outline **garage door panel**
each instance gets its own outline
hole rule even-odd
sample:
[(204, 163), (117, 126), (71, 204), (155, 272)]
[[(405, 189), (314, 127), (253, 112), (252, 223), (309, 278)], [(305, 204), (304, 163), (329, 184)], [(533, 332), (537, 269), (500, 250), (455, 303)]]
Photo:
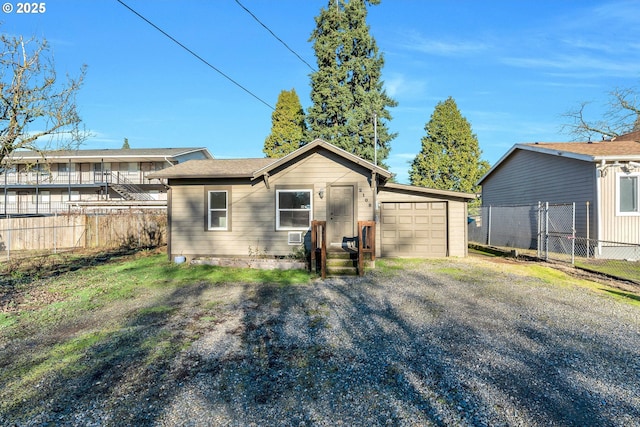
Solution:
[(400, 244), (398, 245), (397, 246), (397, 251), (400, 253), (411, 253), (413, 250), (414, 252), (414, 245), (412, 244)]
[(414, 224), (414, 226), (412, 228), (413, 230), (418, 231), (425, 231), (430, 230), (433, 228), (428, 224)]
[(429, 224), (430, 222), (430, 218), (426, 216), (416, 216), (415, 219), (415, 223), (418, 224)]
[(385, 215), (382, 220), (382, 223), (385, 224), (395, 224), (396, 222), (396, 217), (394, 216), (387, 216)]
[(382, 204), (381, 219), (381, 244), (382, 256), (435, 257), (447, 256), (447, 233), (446, 202), (413, 202), (391, 203), (386, 202)]
[(402, 239), (412, 239), (414, 236), (414, 231), (412, 230), (399, 230), (398, 233), (398, 237)]
[(402, 215), (404, 216), (398, 216), (398, 223), (401, 224), (413, 224), (413, 217), (411, 216), (406, 216)]

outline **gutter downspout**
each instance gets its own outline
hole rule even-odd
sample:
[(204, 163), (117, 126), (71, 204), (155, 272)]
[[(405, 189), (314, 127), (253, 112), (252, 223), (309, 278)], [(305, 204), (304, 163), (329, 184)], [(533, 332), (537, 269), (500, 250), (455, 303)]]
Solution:
[[(169, 168), (170, 167), (175, 165), (166, 157), (168, 156), (163, 156), (163, 160), (168, 164), (169, 164)], [(166, 187), (168, 187), (168, 178), (167, 181), (165, 184), (161, 178), (158, 178), (159, 182)]]
[(373, 253), (374, 257), (378, 257), (377, 250), (377, 241), (380, 234), (378, 220), (377, 197), (378, 188), (377, 183), (377, 173), (374, 171), (372, 171), (372, 185), (371, 183), (372, 189), (373, 211), (373, 219), (375, 223), (375, 228), (376, 228), (374, 238), (375, 236), (375, 240), (373, 243)]

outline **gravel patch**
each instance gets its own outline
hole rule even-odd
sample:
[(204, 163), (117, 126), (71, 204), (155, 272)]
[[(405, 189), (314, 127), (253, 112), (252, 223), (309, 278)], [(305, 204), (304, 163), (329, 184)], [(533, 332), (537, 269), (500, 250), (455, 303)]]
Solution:
[(119, 425), (126, 424), (170, 426), (378, 426), (640, 426), (640, 308), (582, 287), (558, 286), (482, 259), (432, 260), (392, 272), (369, 271), (363, 278), (332, 278), (306, 286), (226, 285), (233, 297), (221, 305), (215, 321), (194, 320), (173, 326), (198, 331), (193, 344), (167, 363), (160, 372), (140, 377), (141, 387), (124, 390), (117, 382), (101, 389), (86, 390), (71, 407), (41, 413), (23, 425)]

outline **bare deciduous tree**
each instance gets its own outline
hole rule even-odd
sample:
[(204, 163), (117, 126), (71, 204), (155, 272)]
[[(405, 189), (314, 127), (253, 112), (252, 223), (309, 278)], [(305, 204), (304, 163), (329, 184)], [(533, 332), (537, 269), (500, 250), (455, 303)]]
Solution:
[(602, 138), (613, 138), (623, 134), (638, 130), (640, 130), (640, 101), (638, 98), (638, 91), (634, 88), (627, 88), (623, 89), (617, 88), (609, 93), (609, 98), (606, 104), (605, 111), (600, 120), (589, 120), (586, 116), (586, 112), (589, 102), (583, 102), (576, 108), (568, 111), (563, 116), (571, 121), (563, 126), (563, 131), (573, 135), (575, 139), (587, 140), (595, 136), (602, 136)]
[(46, 41), (33, 38), (26, 40), (20, 36), (14, 37), (3, 34), (0, 38), (0, 164), (17, 149), (27, 149), (41, 152), (53, 142), (57, 143), (56, 148), (69, 148), (82, 142), (86, 137), (86, 133), (79, 128), (81, 120), (77, 112), (76, 95), (84, 80), (86, 67), (82, 67), (78, 77), (74, 78), (67, 75), (66, 80), (62, 82), (58, 81), (56, 71)]

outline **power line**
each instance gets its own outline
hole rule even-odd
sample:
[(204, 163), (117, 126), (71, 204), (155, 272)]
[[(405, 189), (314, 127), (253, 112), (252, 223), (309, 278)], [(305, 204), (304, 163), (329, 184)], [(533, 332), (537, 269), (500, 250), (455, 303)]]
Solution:
[(262, 22), (246, 7), (238, 0), (235, 0), (237, 4), (241, 7), (250, 15), (261, 25), (275, 38), (282, 44), (299, 59), (305, 64), (314, 72), (317, 71), (305, 60), (296, 52), (290, 47), (281, 39), (266, 25)]
[(168, 38), (199, 60), (215, 71), (217, 72), (237, 86), (272, 110), (275, 110), (275, 108), (229, 76), (203, 58), (166, 32), (122, 1), (123, 0), (115, 0), (118, 2), (151, 26)]

